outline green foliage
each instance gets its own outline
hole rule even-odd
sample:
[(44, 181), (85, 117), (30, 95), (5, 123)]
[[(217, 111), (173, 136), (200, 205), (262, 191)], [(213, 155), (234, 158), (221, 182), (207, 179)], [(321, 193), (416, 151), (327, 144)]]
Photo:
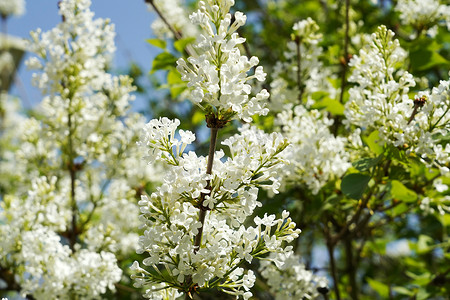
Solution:
[(370, 287), (378, 293), (381, 297), (385, 299), (389, 298), (389, 286), (381, 282), (374, 280), (370, 278), (366, 278), (367, 281)]
[(401, 201), (409, 203), (410, 202), (415, 202), (418, 198), (416, 193), (413, 191), (405, 187), (400, 181), (396, 180), (393, 180), (389, 182), (388, 186), (388, 190), (391, 198), (395, 200), (396, 201)]
[(191, 37), (186, 37), (188, 38), (183, 38), (178, 40), (174, 42), (174, 48), (180, 53), (184, 53), (186, 47), (195, 41), (195, 38)]
[(364, 193), (368, 186), (368, 184), (370, 180), (370, 176), (358, 173), (347, 174), (342, 180), (341, 187), (342, 192), (347, 196), (350, 198), (358, 200), (362, 197)]
[(159, 70), (165, 70), (173, 68), (177, 60), (175, 56), (168, 52), (162, 52), (155, 57), (152, 64), (152, 69), (151, 73), (153, 73)]
[(167, 46), (167, 42), (165, 40), (154, 38), (156, 39), (147, 39), (147, 42), (156, 47), (165, 50)]

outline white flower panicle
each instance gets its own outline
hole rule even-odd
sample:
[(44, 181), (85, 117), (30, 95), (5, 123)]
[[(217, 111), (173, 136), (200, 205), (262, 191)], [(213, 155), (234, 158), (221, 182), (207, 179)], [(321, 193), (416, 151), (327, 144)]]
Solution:
[(316, 110), (309, 111), (299, 104), (293, 108), (290, 106), (276, 117), (276, 123), (280, 126), (283, 133), (293, 146), (283, 153), (283, 157), (290, 161), (290, 164), (283, 168), (281, 173), (284, 181), (288, 183), (300, 183), (305, 185), (313, 194), (317, 194), (324, 185), (334, 179), (340, 178), (351, 165), (350, 160), (350, 154), (345, 150), (347, 139), (344, 137), (336, 137), (331, 133), (329, 128), (333, 124), (333, 120), (328, 119), (324, 114)]
[(270, 256), (275, 261), (282, 261), (284, 264), (275, 265), (272, 261), (262, 260), (259, 270), (262, 276), (266, 279), (271, 291), (274, 295), (276, 300), (297, 299), (320, 299), (323, 297), (318, 293), (318, 288), (327, 288), (328, 282), (326, 278), (321, 276), (315, 275), (310, 271), (305, 269), (305, 265), (300, 262), (300, 256), (292, 254), (290, 255), (271, 254)]
[(299, 39), (302, 42), (310, 44), (317, 44), (322, 38), (322, 34), (318, 32), (320, 28), (319, 27), (315, 21), (308, 17), (307, 19), (298, 22), (293, 25), (293, 33), (294, 37)]
[(178, 159), (182, 154), (187, 146), (195, 140), (195, 135), (190, 131), (185, 131), (181, 130), (177, 133), (180, 135), (180, 139), (175, 138), (175, 133), (177, 128), (180, 124), (180, 120), (176, 119), (172, 121), (165, 117), (151, 120), (144, 128), (144, 133), (141, 137), (140, 145), (150, 147), (149, 156), (145, 157), (148, 161), (150, 163), (157, 159), (162, 159), (169, 164), (178, 165)]
[[(247, 122), (251, 121), (251, 116), (256, 114), (265, 115), (268, 111), (265, 107), (265, 101), (269, 96), (267, 91), (263, 90), (251, 96), (252, 88), (248, 81), (255, 79), (263, 82), (266, 76), (261, 66), (257, 66), (259, 62), (257, 56), (249, 59), (241, 54), (237, 46), (245, 42), (245, 38), (240, 38), (236, 30), (246, 23), (246, 16), (240, 12), (236, 12), (234, 16), (235, 20), (231, 25), (231, 15), (228, 10), (235, 2), (227, 0), (217, 1), (199, 1), (199, 10), (191, 15), (191, 21), (201, 27), (204, 33), (198, 38), (198, 42), (194, 47), (198, 50), (199, 56), (189, 57), (187, 61), (181, 58), (177, 61), (177, 69), (181, 73), (183, 81), (188, 81), (188, 86), (191, 90), (191, 101), (206, 110), (210, 114), (214, 114), (219, 120), (230, 120), (234, 115)], [(253, 67), (256, 67), (252, 75), (248, 74)]]
[[(147, 296), (153, 295), (163, 283), (181, 291), (185, 291), (187, 278), (191, 278), (192, 282), (200, 287), (209, 288), (216, 287), (228, 293), (248, 299), (251, 295), (249, 289), (253, 284), (256, 276), (250, 271), (246, 273), (240, 266), (245, 261), (249, 262), (269, 252), (289, 253), (292, 247), (284, 247), (281, 243), (292, 241), (300, 232), (290, 218), (288, 212), (284, 212), (281, 219), (276, 219), (274, 215), (254, 218), (256, 227), (245, 227), (244, 222), (260, 204), (257, 200), (259, 186), (276, 192), (280, 184), (275, 177), (282, 166), (280, 154), (288, 145), (285, 139), (279, 134), (274, 133), (270, 135), (247, 125), (240, 129), (240, 133), (225, 140), (222, 144), (229, 147), (231, 155), (225, 160), (222, 149), (216, 152), (211, 176), (206, 173), (207, 158), (197, 156), (194, 152), (182, 153), (172, 146), (178, 144), (175, 131), (178, 120), (161, 119), (152, 121), (145, 129), (143, 146), (149, 145), (160, 152), (152, 157), (167, 163), (167, 171), (163, 185), (149, 197), (144, 195), (140, 202), (144, 233), (140, 238), (139, 252), (149, 255), (141, 263), (146, 267), (135, 267), (137, 273), (134, 277), (138, 286), (149, 285)], [(203, 205), (208, 212), (203, 228), (202, 244), (196, 249), (193, 241), (202, 225), (198, 219), (199, 208), (198, 201), (199, 197), (204, 197)], [(170, 276), (170, 280), (160, 274), (161, 270), (167, 270)]]
[[(144, 125), (143, 118), (128, 112), (132, 95), (131, 79), (126, 76), (117, 77), (104, 72), (114, 49), (114, 27), (106, 20), (94, 19), (89, 7), (91, 2), (87, 0), (62, 0), (60, 4), (61, 23), (48, 32), (35, 31), (28, 49), (37, 53), (37, 57), (30, 58), (27, 63), (30, 68), (39, 70), (34, 76), (34, 83), (41, 88), (44, 98), (39, 108), (39, 119), (32, 117), (22, 121), (16, 132), (19, 148), (8, 159), (16, 170), (13, 174), (17, 176), (10, 194), (4, 196), (0, 213), (0, 264), (2, 269), (9, 270), (15, 274), (14, 280), (23, 295), (31, 295), (36, 299), (98, 299), (120, 281), (122, 272), (118, 265), (118, 260), (135, 251), (139, 238), (135, 230), (139, 222), (139, 208), (136, 202), (136, 191), (147, 179), (148, 168), (140, 165), (140, 159), (144, 154), (136, 145), (136, 128)], [(127, 168), (138, 165), (137, 171), (129, 172)]]
[(346, 103), (345, 113), (348, 123), (356, 125), (367, 132), (378, 131), (380, 145), (386, 144), (407, 149), (407, 153), (416, 153), (425, 159), (440, 162), (443, 171), (448, 170), (446, 166), (449, 162), (448, 156), (450, 149), (449, 145), (443, 146), (437, 142), (439, 137), (448, 134), (450, 121), (448, 113), (450, 105), (449, 81), (441, 81), (439, 86), (429, 91), (420, 92), (415, 96), (414, 100), (409, 98), (409, 88), (415, 86), (415, 82), (411, 74), (401, 68), (407, 57), (406, 53), (400, 46), (398, 40), (393, 39), (394, 33), (381, 25), (377, 32), (372, 35), (372, 40), (356, 55), (352, 59), (349, 64), (353, 68), (349, 80), (358, 84), (349, 90), (351, 100)]
[(24, 14), (25, 12), (25, 1), (23, 0), (0, 0), (0, 15), (4, 18), (5, 18), (12, 15), (16, 16), (20, 16)]
[[(36, 225), (30, 230), (20, 232), (17, 225), (25, 225), (12, 220), (8, 225), (0, 226), (0, 233), (9, 239), (1, 239), (15, 242), (9, 256), (3, 256), (3, 267), (21, 266), (26, 270), (20, 282), (22, 296), (31, 295), (37, 299), (48, 299), (52, 298), (65, 299), (71, 299), (77, 297), (84, 299), (97, 299), (109, 289), (116, 290), (113, 284), (121, 279), (122, 271), (117, 266), (117, 261), (114, 254), (106, 252), (96, 253), (83, 249), (73, 254), (67, 245), (63, 245), (58, 235), (46, 226)], [(5, 251), (5, 245), (2, 240), (0, 250)], [(20, 274), (18, 268), (15, 274)]]
[[(372, 35), (372, 39), (359, 51), (359, 55), (354, 55), (349, 64), (352, 71), (348, 81), (357, 83), (356, 87), (350, 89), (350, 100), (346, 104), (345, 114), (349, 123), (354, 124), (364, 129), (376, 128), (389, 124), (386, 119), (386, 115), (398, 122), (402, 120), (405, 126), (412, 111), (412, 104), (408, 96), (409, 88), (415, 86), (414, 80), (411, 74), (400, 69), (407, 57), (407, 53), (400, 47), (398, 40), (393, 39), (394, 33), (384, 26), (380, 26), (377, 32)], [(380, 131), (387, 132), (383, 127)], [(403, 114), (402, 118), (396, 117)]]
[(441, 4), (439, 0), (399, 0), (395, 6), (395, 10), (400, 13), (401, 22), (406, 25), (411, 25), (417, 30), (430, 30), (436, 25), (446, 25), (450, 31), (450, 5)]
[(298, 103), (300, 96), (305, 105), (309, 106), (313, 103), (312, 94), (319, 91), (328, 93), (331, 98), (335, 98), (336, 90), (331, 84), (329, 79), (333, 77), (330, 70), (324, 66), (320, 58), (324, 49), (317, 44), (322, 40), (322, 35), (319, 31), (319, 27), (315, 21), (310, 18), (294, 23), (293, 32), (291, 36), (292, 40), (287, 43), (287, 49), (284, 53), (285, 61), (276, 61), (272, 75), (273, 80), (270, 84), (271, 88), (271, 100), (269, 105), (271, 110), (280, 111), (284, 109), (285, 104), (290, 103)]
[[(111, 89), (114, 85), (113, 81), (118, 80), (105, 72), (111, 54), (115, 51), (114, 38), (115, 34), (114, 27), (109, 20), (93, 19), (93, 12), (89, 11), (90, 0), (79, 0), (75, 1), (60, 1), (60, 11), (63, 21), (50, 31), (43, 33), (40, 29), (31, 33), (32, 41), (30, 45), (30, 50), (38, 55), (41, 60), (35, 57), (29, 59), (26, 63), (29, 68), (42, 71), (33, 75), (33, 83), (41, 89), (43, 94), (60, 94), (63, 99), (72, 98), (92, 90)], [(117, 100), (122, 100), (121, 94)]]

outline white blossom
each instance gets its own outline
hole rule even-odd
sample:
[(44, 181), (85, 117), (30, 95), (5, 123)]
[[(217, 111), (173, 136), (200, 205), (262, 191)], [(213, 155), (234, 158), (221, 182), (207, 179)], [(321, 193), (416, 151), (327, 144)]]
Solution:
[(309, 111), (301, 105), (297, 105), (293, 109), (291, 105), (276, 117), (276, 123), (280, 126), (282, 131), (286, 137), (290, 141), (292, 146), (284, 153), (284, 157), (291, 163), (282, 169), (282, 174), (283, 180), (289, 183), (300, 183), (306, 185), (315, 195), (327, 183), (342, 176), (350, 166), (350, 155), (346, 150), (347, 139), (344, 137), (336, 137), (331, 133), (329, 128), (333, 124), (333, 120), (328, 119), (324, 114), (316, 110)]
[(25, 12), (25, 1), (23, 0), (0, 0), (0, 15), (3, 17), (7, 17), (11, 15), (20, 16), (24, 14)]
[[(336, 97), (337, 91), (330, 82), (333, 77), (330, 69), (324, 66), (320, 58), (324, 50), (318, 44), (322, 39), (322, 35), (316, 22), (310, 18), (294, 23), (292, 36), (293, 40), (287, 43), (287, 49), (284, 53), (285, 61), (280, 60), (276, 62), (272, 74), (273, 81), (270, 83), (271, 89), (270, 110), (281, 111), (287, 103), (297, 103), (302, 102), (308, 106), (314, 103), (313, 94), (317, 92), (326, 93), (332, 98)], [(303, 99), (299, 100), (301, 94)]]
[(345, 113), (348, 124), (353, 124), (359, 127), (367, 133), (377, 131), (379, 138), (377, 143), (391, 145), (405, 149), (407, 154), (416, 153), (431, 164), (435, 161), (442, 166), (449, 163), (450, 146), (436, 143), (441, 135), (448, 133), (450, 120), (448, 113), (450, 101), (449, 81), (441, 81), (439, 85), (430, 91), (419, 92), (412, 101), (409, 96), (409, 88), (415, 86), (415, 82), (411, 74), (399, 68), (407, 57), (406, 53), (400, 46), (398, 40), (393, 39), (394, 33), (381, 25), (377, 32), (372, 35), (372, 40), (356, 55), (352, 59), (349, 64), (353, 70), (348, 80), (358, 84), (350, 89), (350, 100), (346, 103)]
[(255, 56), (249, 59), (241, 54), (237, 46), (245, 42), (244, 38), (240, 38), (236, 30), (245, 23), (246, 17), (240, 12), (236, 12), (236, 20), (231, 25), (231, 14), (227, 12), (234, 2), (221, 1), (218, 6), (214, 1), (199, 1), (199, 10), (191, 15), (191, 20), (194, 24), (198, 24), (203, 30), (195, 46), (199, 55), (192, 56), (185, 60), (181, 58), (177, 61), (177, 69), (181, 74), (183, 80), (188, 82), (188, 86), (191, 90), (191, 99), (194, 103), (205, 109), (210, 114), (215, 114), (217, 119), (228, 120), (235, 115), (246, 122), (251, 121), (251, 116), (256, 114), (265, 115), (268, 111), (265, 107), (265, 100), (270, 96), (265, 89), (252, 96), (252, 89), (250, 83), (253, 79), (264, 80), (265, 75), (261, 67), (256, 68), (253, 75), (249, 75), (250, 70), (257, 66), (260, 61)]
[[(222, 142), (230, 148), (230, 157), (225, 159), (222, 149), (215, 152), (212, 175), (206, 174), (207, 157), (197, 156), (194, 152), (178, 153), (172, 146), (159, 150), (166, 153), (157, 157), (167, 163), (167, 169), (162, 186), (149, 196), (143, 196), (140, 202), (144, 232), (139, 241), (138, 253), (146, 253), (147, 257), (141, 262), (146, 268), (139, 268), (136, 263), (133, 268), (138, 273), (133, 276), (137, 285), (151, 286), (146, 295), (153, 297), (153, 290), (157, 290), (162, 282), (167, 282), (156, 275), (160, 269), (167, 269), (173, 281), (169, 281), (174, 288), (182, 290), (186, 279), (189, 278), (200, 287), (213, 285), (228, 293), (248, 299), (251, 295), (249, 290), (255, 280), (251, 272), (245, 274), (239, 266), (243, 261), (252, 262), (253, 258), (258, 258), (269, 252), (290, 252), (292, 247), (283, 247), (282, 242), (291, 242), (300, 232), (289, 217), (289, 213), (285, 212), (281, 219), (276, 219), (274, 215), (254, 218), (255, 227), (244, 227), (244, 222), (260, 204), (257, 200), (259, 186), (276, 192), (279, 184), (275, 176), (282, 166), (280, 154), (287, 146), (285, 139), (279, 134), (274, 133), (270, 135), (249, 126), (243, 126), (240, 133)], [(170, 144), (174, 139), (177, 122), (167, 120), (152, 120), (146, 130), (151, 133), (144, 135), (145, 143), (140, 144), (152, 147), (165, 141)], [(201, 197), (205, 197), (203, 204), (208, 211), (203, 228), (203, 239), (199, 248), (194, 248), (193, 240), (202, 224), (198, 220), (199, 210), (197, 200)]]
[(300, 256), (292, 254), (288, 255), (280, 254), (271, 254), (270, 256), (273, 261), (281, 261), (277, 266), (272, 261), (262, 260), (259, 270), (262, 276), (266, 279), (271, 291), (274, 295), (276, 300), (295, 299), (319, 299), (322, 297), (318, 292), (317, 288), (326, 288), (328, 284), (327, 278), (321, 276), (315, 275), (312, 271), (306, 270), (305, 265), (300, 262)]
[[(34, 83), (40, 88), (44, 98), (37, 110), (37, 117), (17, 118), (21, 125), (14, 129), (10, 120), (6, 124), (7, 137), (13, 132), (16, 136), (13, 140), (18, 149), (9, 155), (6, 166), (15, 169), (8, 171), (14, 181), (1, 202), (0, 219), (0, 246), (1, 268), (12, 272), (22, 295), (30, 295), (37, 299), (98, 299), (109, 290), (114, 292), (115, 284), (122, 279), (122, 272), (117, 262), (136, 250), (139, 237), (135, 231), (139, 224), (139, 209), (136, 203), (136, 196), (150, 180), (148, 176), (152, 168), (141, 164), (141, 158), (144, 154), (136, 144), (138, 138), (136, 128), (144, 126), (143, 118), (128, 112), (133, 97), (130, 93), (135, 89), (127, 76), (115, 76), (104, 72), (114, 51), (114, 27), (108, 20), (94, 19), (89, 0), (64, 0), (59, 4), (62, 22), (48, 32), (35, 31), (28, 48), (38, 56), (29, 60), (28, 66), (37, 70), (34, 76)], [(190, 137), (183, 133), (183, 141)]]
[(441, 1), (437, 0), (399, 0), (395, 6), (395, 10), (400, 13), (400, 19), (403, 24), (413, 26), (417, 30), (427, 30), (427, 33), (434, 36), (432, 32), (436, 30), (435, 24), (440, 24), (445, 25), (450, 31), (450, 5), (441, 4)]

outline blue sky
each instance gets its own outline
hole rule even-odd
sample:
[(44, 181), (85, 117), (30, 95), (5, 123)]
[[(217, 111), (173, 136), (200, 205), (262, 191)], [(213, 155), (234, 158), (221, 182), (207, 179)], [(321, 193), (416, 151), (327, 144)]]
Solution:
[[(152, 60), (156, 54), (156, 49), (145, 42), (146, 39), (154, 37), (149, 26), (156, 16), (155, 13), (148, 10), (144, 0), (92, 0), (91, 10), (95, 13), (95, 17), (108, 18), (115, 24), (117, 33), (116, 38), (116, 43), (117, 49), (114, 60), (114, 69), (124, 69), (131, 61), (135, 61), (142, 67), (144, 72), (149, 72)], [(29, 38), (29, 32), (39, 27), (44, 31), (49, 30), (62, 20), (58, 14), (57, 4), (59, 0), (26, 0), (26, 13), (20, 17), (11, 17), (8, 21), (8, 33), (12, 35), (25, 38)], [(20, 83), (11, 92), (21, 98), (25, 107), (39, 103), (42, 98), (38, 89), (31, 86), (31, 72), (25, 69), (23, 62), (19, 72)], [(139, 109), (140, 106), (144, 106), (143, 99), (138, 99), (135, 108)]]

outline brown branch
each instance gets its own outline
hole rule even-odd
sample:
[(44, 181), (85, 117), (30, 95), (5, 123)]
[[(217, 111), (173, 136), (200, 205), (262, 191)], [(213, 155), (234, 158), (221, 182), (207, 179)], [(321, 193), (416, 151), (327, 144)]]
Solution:
[(173, 27), (167, 20), (156, 5), (155, 5), (153, 0), (145, 0), (146, 3), (150, 4), (155, 11), (168, 28), (172, 33), (173, 34), (175, 39), (178, 40), (182, 38), (182, 37), (181, 33), (176, 30)]
[(298, 97), (299, 105), (300, 103), (301, 105), (304, 92), (304, 85), (302, 81), (303, 80), (302, 75), (302, 69), (301, 46), (301, 40), (298, 39), (298, 37), (295, 41), (296, 45), (297, 57), (297, 83), (299, 91)]
[[(339, 103), (343, 103), (345, 88), (347, 84), (346, 75), (348, 69), (349, 55), (349, 50), (348, 52), (349, 44), (349, 16), (350, 0), (345, 0), (345, 26), (344, 49), (344, 56), (341, 62), (342, 67), (341, 74), (341, 89), (339, 97)], [(336, 115), (334, 119), (333, 129), (333, 133), (336, 137), (337, 135), (340, 122), (340, 117)]]
[(346, 84), (346, 75), (348, 67), (349, 55), (348, 51), (349, 43), (349, 16), (350, 0), (346, 0), (345, 5), (345, 27), (344, 48), (344, 58), (342, 62), (341, 84), (341, 88), (340, 97), (339, 99), (340, 103), (343, 103), (343, 97)]
[(354, 257), (353, 253), (353, 249), (352, 240), (350, 236), (347, 236), (345, 240), (344, 239), (345, 253), (347, 273), (349, 277), (349, 281), (350, 295), (353, 300), (358, 300), (358, 288), (356, 280), (356, 266)]
[[(155, 11), (159, 17), (168, 28), (174, 36), (175, 40), (179, 40), (183, 38), (182, 34), (173, 27), (168, 21), (155, 4), (153, 0), (143, 0), (147, 3), (150, 4)], [(196, 56), (195, 53), (194, 49), (189, 45), (187, 45), (185, 49), (186, 53), (190, 56)]]
[(369, 192), (369, 193), (361, 202), (357, 210), (350, 220), (347, 222), (345, 224), (341, 229), (336, 235), (330, 237), (330, 242), (333, 246), (337, 244), (337, 243), (347, 232), (352, 224), (358, 222), (360, 216), (363, 210), (363, 209), (367, 207), (367, 204), (372, 195), (372, 192)]
[(333, 244), (327, 242), (327, 247), (329, 256), (331, 272), (332, 274), (334, 285), (334, 290), (336, 298), (336, 300), (340, 300), (339, 284), (337, 275), (336, 264), (334, 254), (334, 245), (331, 245)]
[(76, 201), (76, 190), (75, 192), (76, 186), (75, 187), (76, 179), (76, 167), (74, 163), (74, 159), (75, 159), (74, 155), (72, 135), (75, 133), (73, 128), (72, 121), (71, 103), (69, 103), (68, 121), (67, 125), (69, 130), (68, 139), (69, 154), (68, 152), (69, 157), (68, 166), (70, 177), (70, 197), (72, 218), (71, 221), (71, 228), (69, 231), (69, 245), (72, 251), (74, 251), (77, 237), (77, 225), (76, 227), (78, 209)]
[[(215, 117), (207, 117), (207, 123), (211, 133), (207, 166), (206, 174), (212, 175), (212, 171), (216, 146), (218, 133), (219, 129), (223, 127), (220, 123)], [(201, 225), (194, 239), (194, 255), (200, 248), (201, 244), (204, 225), (206, 214), (209, 209), (204, 207), (203, 203), (206, 196), (206, 194), (202, 193), (198, 202), (199, 214), (199, 221)], [(185, 294), (185, 300), (193, 299), (192, 291), (193, 287), (191, 287), (192, 283), (192, 278), (190, 275), (185, 281), (185, 286), (187, 290)], [(206, 189), (209, 189), (211, 194), (211, 183), (209, 179), (207, 183)]]

